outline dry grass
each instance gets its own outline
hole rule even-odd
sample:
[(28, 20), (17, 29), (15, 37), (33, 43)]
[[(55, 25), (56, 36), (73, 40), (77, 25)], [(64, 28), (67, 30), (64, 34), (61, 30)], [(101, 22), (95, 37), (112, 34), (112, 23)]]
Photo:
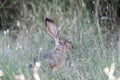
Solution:
[(120, 80), (120, 78), (119, 77), (115, 77), (114, 75), (115, 69), (115, 63), (112, 63), (110, 68), (106, 67), (104, 70), (104, 71), (107, 75), (108, 76), (108, 80)]

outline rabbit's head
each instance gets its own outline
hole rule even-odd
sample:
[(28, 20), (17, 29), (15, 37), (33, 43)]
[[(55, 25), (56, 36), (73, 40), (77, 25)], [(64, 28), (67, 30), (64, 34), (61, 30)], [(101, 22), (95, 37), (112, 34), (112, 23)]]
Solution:
[(56, 46), (56, 48), (69, 51), (70, 50), (72, 50), (74, 48), (71, 42), (66, 39), (62, 38), (59, 39), (59, 44), (60, 45)]
[(45, 22), (47, 29), (49, 33), (54, 39), (56, 44), (56, 48), (54, 49), (64, 50), (68, 51), (74, 48), (73, 47), (73, 46), (71, 42), (66, 39), (60, 37), (60, 35), (55, 23), (52, 19), (46, 18)]

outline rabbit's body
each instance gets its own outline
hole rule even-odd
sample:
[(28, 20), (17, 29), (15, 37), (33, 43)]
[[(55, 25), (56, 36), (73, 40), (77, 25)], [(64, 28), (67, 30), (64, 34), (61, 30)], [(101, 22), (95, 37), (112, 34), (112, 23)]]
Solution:
[(45, 55), (45, 58), (49, 60), (51, 69), (54, 69), (54, 67), (60, 67), (64, 65), (65, 63), (65, 56), (64, 51), (60, 51), (55, 49), (53, 50), (48, 51)]
[(45, 58), (47, 58), (50, 63), (50, 66), (52, 70), (53, 71), (59, 70), (57, 69), (59, 68), (65, 64), (66, 55), (65, 52), (70, 50), (74, 47), (73, 46), (67, 39), (61, 38), (57, 28), (53, 20), (52, 20), (48, 18), (46, 18), (46, 26), (49, 33), (54, 39), (56, 44), (56, 47), (52, 50), (49, 51), (45, 53)]
[(45, 58), (49, 59), (53, 62), (55, 62), (59, 63), (61, 58), (62, 58), (62, 53), (58, 52), (60, 51), (53, 50), (48, 51), (45, 55)]

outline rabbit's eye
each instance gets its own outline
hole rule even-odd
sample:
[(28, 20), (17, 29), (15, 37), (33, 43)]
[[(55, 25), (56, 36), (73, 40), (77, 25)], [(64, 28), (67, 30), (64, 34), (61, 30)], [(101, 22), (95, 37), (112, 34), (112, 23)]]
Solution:
[(61, 45), (65, 45), (67, 43), (65, 41), (61, 41), (60, 43)]

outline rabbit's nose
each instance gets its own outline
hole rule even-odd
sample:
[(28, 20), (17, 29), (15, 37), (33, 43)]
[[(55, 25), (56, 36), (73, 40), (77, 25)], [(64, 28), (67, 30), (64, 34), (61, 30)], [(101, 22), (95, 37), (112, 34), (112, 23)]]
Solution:
[(74, 46), (72, 44), (69, 48), (69, 50), (75, 49), (74, 48)]
[(67, 46), (67, 51), (71, 51), (73, 48), (74, 50), (74, 46)]

